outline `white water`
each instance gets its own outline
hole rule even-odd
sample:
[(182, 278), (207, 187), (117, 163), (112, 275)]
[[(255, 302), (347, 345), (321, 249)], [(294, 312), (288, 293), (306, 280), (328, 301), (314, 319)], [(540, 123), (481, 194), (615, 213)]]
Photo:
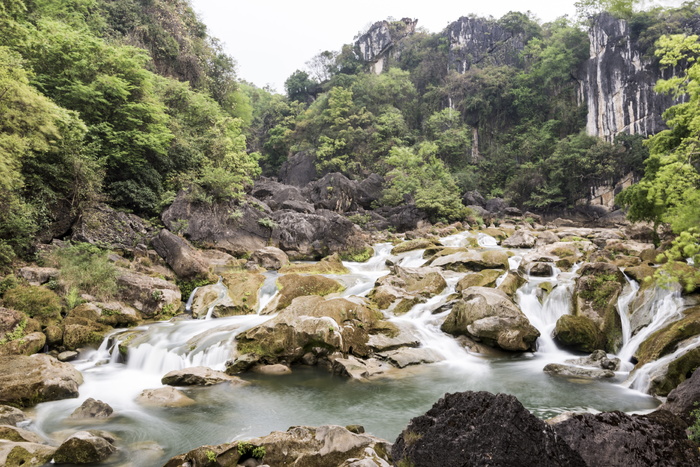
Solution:
[(652, 379), (657, 376), (663, 376), (663, 371), (669, 363), (696, 348), (700, 347), (700, 336), (696, 336), (685, 341), (676, 351), (661, 358), (655, 361), (650, 362), (639, 368), (631, 375), (626, 384), (632, 389), (645, 393), (649, 391), (651, 387)]
[[(446, 392), (482, 390), (515, 394), (531, 410), (539, 416), (549, 416), (569, 410), (644, 410), (657, 405), (653, 399), (617, 385), (597, 381), (580, 384), (544, 375), (541, 368), (547, 363), (561, 361), (574, 356), (556, 348), (550, 336), (556, 320), (570, 309), (574, 273), (558, 273), (553, 278), (531, 278), (517, 293), (517, 300), (523, 311), (542, 334), (537, 353), (511, 354), (499, 357), (472, 354), (439, 329), (450, 309), (432, 314), (447, 301), (462, 275), (445, 273), (448, 286), (444, 292), (416, 306), (403, 316), (388, 318), (413, 328), (422, 347), (435, 351), (443, 360), (435, 364), (409, 367), (397, 378), (360, 384), (330, 375), (322, 370), (295, 367), (292, 376), (270, 377), (251, 374), (243, 376), (254, 384), (241, 388), (222, 386), (184, 390), (198, 403), (190, 408), (164, 410), (139, 406), (134, 399), (143, 390), (162, 386), (159, 379), (169, 371), (199, 365), (221, 370), (235, 352), (235, 335), (272, 317), (255, 315), (213, 319), (170, 321), (112, 333), (96, 351), (85, 353), (76, 365), (83, 373), (85, 380), (78, 399), (41, 404), (37, 408), (36, 430), (47, 435), (70, 428), (63, 420), (86, 398), (91, 397), (110, 403), (120, 418), (99, 428), (117, 432), (125, 443), (154, 439), (167, 450), (157, 462), (132, 459), (133, 465), (158, 465), (171, 456), (204, 444), (215, 444), (243, 437), (259, 436), (297, 424), (362, 423), (370, 433), (392, 440), (413, 416), (423, 413)], [(392, 256), (392, 244), (375, 245), (375, 255), (365, 263), (345, 263), (351, 274), (337, 278), (348, 286), (341, 296), (366, 295), (379, 278), (389, 273), (387, 260), (405, 267), (423, 266), (423, 249)], [(268, 273), (259, 296), (260, 311), (276, 294), (277, 273)], [(468, 246), (471, 234), (462, 233), (441, 239), (445, 246)], [(118, 342), (134, 334), (125, 363), (118, 350)], [(537, 285), (549, 280), (555, 288), (539, 303)], [(479, 244), (486, 248), (498, 248), (494, 237), (479, 236)], [(511, 271), (519, 267), (522, 257), (517, 251), (508, 261)]]

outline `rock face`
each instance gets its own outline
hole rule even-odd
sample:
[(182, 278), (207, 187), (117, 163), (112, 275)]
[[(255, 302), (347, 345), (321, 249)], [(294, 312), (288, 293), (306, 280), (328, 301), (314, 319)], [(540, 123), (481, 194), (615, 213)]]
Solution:
[(149, 317), (162, 312), (164, 308), (171, 307), (176, 310), (180, 306), (181, 296), (180, 289), (173, 283), (159, 278), (146, 275), (123, 269), (121, 269), (117, 278), (117, 282), (120, 288), (119, 299), (129, 304), (144, 315)]
[[(208, 465), (210, 452), (214, 452), (216, 465), (227, 467), (234, 467), (238, 465), (300, 466), (313, 467), (344, 466), (349, 467), (389, 467), (393, 465), (388, 454), (392, 445), (386, 441), (364, 433), (362, 427), (352, 426), (348, 428), (332, 425), (316, 427), (298, 426), (289, 428), (286, 432), (274, 432), (266, 436), (249, 440), (215, 446), (204, 446), (173, 458), (164, 465), (168, 467), (180, 467), (196, 465)], [(243, 463), (252, 458), (253, 464)]]
[(441, 327), (443, 331), (456, 336), (463, 335), (471, 337), (488, 345), (511, 351), (527, 351), (536, 349), (536, 340), (540, 334), (536, 327), (532, 326), (527, 318), (505, 293), (499, 290), (483, 287), (470, 287), (462, 292), (463, 299), (457, 302)]
[(460, 73), (464, 73), (476, 64), (480, 66), (489, 65), (497, 66), (510, 65), (516, 65), (520, 62), (519, 54), (523, 50), (526, 37), (521, 33), (514, 33), (505, 29), (492, 20), (470, 17), (462, 17), (457, 21), (451, 24), (444, 30), (448, 38), (450, 47), (449, 60), (450, 67)]
[(29, 356), (0, 357), (0, 372), (3, 376), (3, 382), (0, 386), (0, 403), (29, 407), (41, 402), (78, 397), (78, 387), (83, 381), (82, 375), (74, 366), (68, 363), (63, 363), (45, 354), (37, 354)]
[(612, 141), (617, 134), (623, 132), (647, 136), (655, 133), (664, 128), (661, 116), (664, 110), (675, 103), (671, 96), (654, 92), (654, 85), (658, 79), (670, 77), (670, 69), (662, 73), (657, 64), (645, 56), (646, 50), (642, 50), (632, 36), (631, 28), (625, 20), (615, 18), (605, 12), (596, 18), (589, 32), (590, 44), (590, 57), (580, 71), (581, 95), (586, 104), (588, 117), (586, 129), (588, 134)]
[(671, 413), (661, 410), (648, 415), (628, 415), (617, 411), (597, 414), (576, 414), (561, 422), (551, 425), (555, 432), (559, 436), (591, 466), (600, 465), (625, 467), (646, 465), (681, 466), (700, 465), (700, 454), (694, 444), (687, 439), (682, 421)]
[[(331, 173), (326, 175), (319, 180), (311, 183), (304, 191), (308, 198), (313, 204), (316, 209), (324, 209), (334, 211), (339, 213), (358, 210), (360, 208), (370, 208), (371, 203), (378, 199), (379, 192), (376, 190), (365, 190), (364, 186), (371, 188), (377, 181), (373, 179), (368, 181), (366, 180), (361, 183), (350, 179), (339, 173)], [(381, 177), (373, 173), (374, 177), (379, 177), (379, 185), (381, 185)]]
[(550, 427), (526, 410), (514, 396), (502, 394), (494, 395), (487, 392), (464, 392), (445, 395), (424, 415), (412, 419), (407, 428), (399, 435), (392, 448), (392, 458), (397, 465), (459, 467), (468, 465), (519, 466), (586, 466), (585, 462)]
[(117, 211), (106, 205), (99, 205), (86, 209), (73, 226), (71, 240), (103, 245), (111, 249), (120, 249), (131, 250), (141, 243), (147, 244), (153, 234), (152, 228), (148, 222), (135, 215)]
[(370, 68), (374, 73), (379, 74), (383, 71), (392, 55), (394, 45), (401, 38), (414, 33), (417, 24), (417, 20), (412, 20), (404, 17), (400, 22), (394, 22), (382, 21), (374, 23), (367, 32), (360, 36), (355, 43), (354, 50), (358, 57), (364, 62), (370, 64)]
[(318, 174), (315, 165), (315, 157), (307, 152), (303, 151), (290, 156), (282, 165), (278, 177), (281, 183), (291, 185), (298, 187), (304, 187), (309, 183), (318, 178)]

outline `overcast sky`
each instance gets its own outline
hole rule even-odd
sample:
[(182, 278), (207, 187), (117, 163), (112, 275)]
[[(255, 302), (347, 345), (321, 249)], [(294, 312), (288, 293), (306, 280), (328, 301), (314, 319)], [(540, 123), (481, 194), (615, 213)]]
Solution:
[(418, 19), (418, 26), (433, 32), (440, 32), (450, 23), (470, 13), (498, 18), (509, 11), (532, 11), (536, 17), (545, 22), (567, 14), (573, 17), (575, 0), (358, 0), (342, 2), (314, 0), (191, 0), (192, 5), (208, 28), (210, 35), (217, 37), (224, 43), (227, 53), (237, 61), (238, 77), (261, 87), (267, 85), (284, 94), (284, 82), (296, 69), (305, 69), (305, 63), (318, 53), (326, 50), (339, 51), (343, 44), (352, 43), (355, 35), (372, 23), (391, 17), (398, 19), (405, 17)]

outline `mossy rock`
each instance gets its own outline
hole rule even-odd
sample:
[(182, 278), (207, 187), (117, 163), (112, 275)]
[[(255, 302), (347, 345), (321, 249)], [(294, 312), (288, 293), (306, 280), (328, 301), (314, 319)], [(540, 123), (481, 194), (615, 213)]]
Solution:
[(365, 262), (374, 256), (374, 249), (370, 246), (369, 246), (356, 250), (348, 250), (340, 253), (340, 256), (343, 261), (356, 262)]
[(225, 275), (222, 277), (224, 285), (228, 288), (228, 295), (234, 307), (238, 308), (240, 312), (234, 314), (247, 314), (257, 312), (259, 291), (265, 281), (265, 276), (261, 274), (255, 273), (240, 272)]
[(666, 369), (666, 373), (662, 376), (652, 376), (650, 388), (650, 393), (654, 395), (665, 397), (680, 384), (691, 376), (694, 371), (700, 366), (700, 348), (696, 347), (671, 362)]
[(637, 361), (638, 359), (637, 367), (640, 367), (647, 363), (658, 359), (675, 351), (679, 343), (689, 338), (700, 334), (700, 305), (684, 311), (684, 317), (678, 321), (672, 323), (650, 335), (639, 347), (636, 353)]
[(505, 278), (497, 288), (502, 291), (512, 298), (516, 292), (526, 281), (521, 274), (517, 272), (509, 271)]
[(62, 306), (60, 297), (54, 291), (42, 286), (28, 286), (20, 285), (7, 290), (4, 294), (3, 299), (5, 306), (22, 312), (38, 321), (43, 325), (49, 325), (60, 321)]
[(640, 284), (640, 287), (644, 287), (652, 283), (648, 280), (646, 278), (653, 278), (656, 269), (648, 265), (643, 264), (625, 269), (625, 274)]
[(456, 285), (456, 291), (459, 292), (469, 287), (475, 286), (488, 287), (495, 287), (496, 281), (503, 273), (503, 270), (485, 269), (479, 272), (469, 273), (462, 278)]
[(81, 347), (88, 346), (98, 346), (103, 340), (105, 335), (110, 328), (96, 323), (92, 324), (69, 324), (64, 326), (63, 339), (64, 346), (69, 350), (76, 350)]
[(480, 230), (480, 232), (495, 238), (500, 241), (505, 240), (509, 235), (506, 231), (505, 229), (491, 228), (487, 228)]
[(391, 253), (394, 255), (405, 252), (420, 249), (426, 249), (432, 247), (438, 246), (431, 240), (422, 238), (420, 239), (414, 239), (403, 242), (397, 245), (392, 249)]
[(337, 281), (323, 276), (313, 275), (309, 275), (288, 274), (279, 277), (278, 282), (279, 292), (277, 296), (278, 298), (266, 308), (265, 314), (280, 310), (290, 305), (293, 299), (302, 296), (313, 295), (324, 296), (345, 290), (345, 286)]
[(539, 284), (538, 287), (543, 290), (548, 294), (553, 290), (554, 286), (551, 282), (543, 282)]
[(298, 263), (290, 264), (283, 267), (279, 270), (279, 274), (287, 274), (291, 273), (304, 274), (318, 274), (341, 275), (348, 274), (349, 270), (343, 265), (339, 254), (338, 253), (328, 256), (316, 263), (307, 264), (307, 263), (302, 264)]
[(606, 338), (595, 322), (585, 316), (563, 315), (558, 319), (553, 333), (553, 337), (557, 344), (568, 349), (576, 351), (589, 353), (606, 347)]

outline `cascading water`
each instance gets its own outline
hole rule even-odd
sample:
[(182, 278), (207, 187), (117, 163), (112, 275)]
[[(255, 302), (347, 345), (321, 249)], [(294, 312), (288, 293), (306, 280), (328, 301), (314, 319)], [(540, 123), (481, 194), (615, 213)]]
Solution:
[[(161, 409), (140, 406), (134, 399), (142, 390), (161, 387), (160, 378), (169, 371), (199, 364), (222, 370), (235, 351), (235, 335), (272, 317), (255, 315), (199, 320), (178, 320), (116, 331), (108, 336), (97, 351), (83, 353), (76, 365), (85, 377), (79, 398), (41, 404), (36, 408), (36, 430), (45, 435), (79, 427), (65, 422), (69, 414), (89, 396), (111, 404), (118, 417), (99, 426), (118, 435), (133, 465), (162, 465), (169, 457), (201, 445), (222, 443), (234, 439), (258, 436), (293, 425), (362, 424), (371, 433), (392, 441), (412, 417), (423, 413), (446, 392), (482, 390), (515, 394), (536, 415), (547, 417), (569, 410), (641, 410), (653, 408), (658, 402), (649, 397), (616, 385), (595, 381), (582, 385), (542, 373), (543, 361), (558, 361), (571, 355), (555, 349), (548, 339), (554, 321), (569, 308), (573, 273), (563, 273), (548, 279), (528, 278), (530, 282), (519, 291), (518, 302), (543, 335), (538, 353), (477, 355), (467, 351), (452, 337), (442, 332), (439, 327), (450, 310), (445, 304), (452, 299), (456, 283), (464, 274), (445, 272), (446, 290), (391, 321), (410, 329), (422, 348), (431, 350), (442, 358), (437, 364), (408, 367), (396, 378), (386, 378), (368, 383), (349, 381), (315, 368), (295, 367), (291, 376), (271, 376), (248, 373), (242, 376), (253, 384), (241, 387), (217, 386), (202, 388), (182, 389), (198, 403), (188, 408)], [(364, 263), (345, 263), (351, 274), (335, 278), (344, 282), (347, 288), (341, 295), (367, 295), (377, 279), (389, 273), (387, 260), (406, 268), (424, 265), (423, 249), (392, 256), (392, 244), (376, 244), (374, 257)], [(259, 310), (263, 309), (276, 293), (276, 273), (268, 273), (259, 296)], [(443, 245), (458, 247), (470, 245), (473, 234), (461, 233), (442, 239)], [(140, 443), (146, 440), (156, 441), (165, 451), (147, 460)], [(554, 287), (541, 304), (536, 296), (539, 283), (550, 281)], [(499, 248), (494, 238), (481, 235), (478, 239), (481, 248)], [(508, 263), (513, 271), (523, 258), (517, 250)], [(126, 358), (120, 349), (129, 348)]]

